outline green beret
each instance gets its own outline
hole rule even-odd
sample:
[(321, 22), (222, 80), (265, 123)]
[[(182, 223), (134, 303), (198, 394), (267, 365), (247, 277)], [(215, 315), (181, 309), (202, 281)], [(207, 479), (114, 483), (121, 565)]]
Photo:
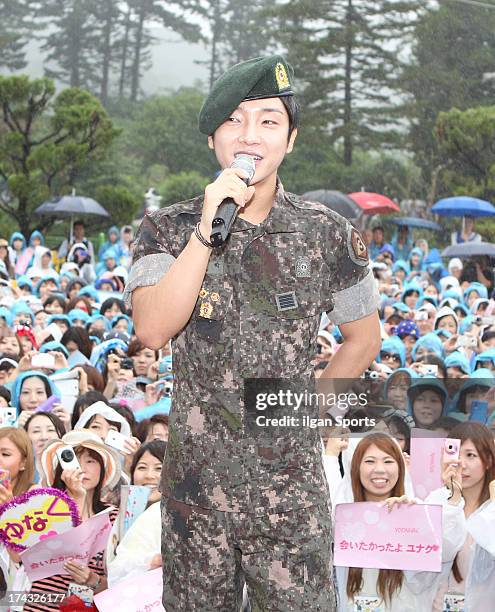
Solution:
[(241, 101), (248, 100), (295, 95), (292, 84), (293, 76), (293, 69), (280, 54), (266, 57), (259, 57), (234, 65), (223, 74), (214, 84), (200, 111), (199, 118), (199, 130), (206, 135), (211, 135), (231, 114), (239, 105)]

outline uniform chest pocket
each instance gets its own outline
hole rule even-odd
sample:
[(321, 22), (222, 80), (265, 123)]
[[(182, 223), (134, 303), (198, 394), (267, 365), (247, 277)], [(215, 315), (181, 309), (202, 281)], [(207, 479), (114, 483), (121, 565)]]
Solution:
[(217, 341), (220, 339), (226, 315), (231, 308), (233, 293), (232, 288), (219, 282), (206, 277), (204, 281), (197, 300), (193, 314), (192, 321), (196, 334), (204, 339), (212, 341)]

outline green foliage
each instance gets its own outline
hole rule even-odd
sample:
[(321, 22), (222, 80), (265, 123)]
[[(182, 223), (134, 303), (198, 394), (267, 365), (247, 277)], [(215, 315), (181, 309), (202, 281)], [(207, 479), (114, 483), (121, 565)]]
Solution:
[(110, 213), (112, 221), (120, 225), (131, 223), (134, 218), (141, 203), (140, 199), (126, 188), (121, 186), (107, 185), (100, 185), (96, 190), (95, 196), (97, 201)]
[(436, 126), (436, 135), (439, 146), (441, 159), (445, 169), (442, 175), (442, 181), (449, 193), (456, 195), (469, 195), (489, 200), (495, 199), (495, 106), (468, 109), (463, 111), (456, 108), (444, 113), (439, 114)]
[(32, 13), (30, 5), (33, 5), (33, 0), (0, 0), (0, 68), (5, 68), (9, 70), (18, 70), (26, 67), (25, 50), (25, 46), (28, 40), (28, 35), (34, 28), (34, 17)]
[[(493, 103), (495, 95), (495, 81), (493, 77), (495, 62), (495, 11), (481, 7), (445, 2), (436, 9), (427, 11), (415, 31), (415, 40), (410, 64), (403, 74), (403, 85), (405, 92), (409, 94), (408, 117), (411, 124), (409, 144), (428, 184), (435, 181), (435, 174), (443, 163), (440, 159), (434, 132), (436, 120), (439, 113), (455, 107), (462, 110)], [(449, 187), (440, 182), (436, 188), (437, 194), (432, 193), (432, 200), (449, 194)]]
[(418, 198), (422, 195), (419, 170), (409, 158), (395, 154), (376, 154), (356, 151), (352, 165), (348, 166), (342, 161), (341, 150), (324, 145), (315, 149), (308, 144), (296, 142), (293, 153), (287, 157), (282, 166), (280, 175), (285, 188), (290, 191), (301, 194), (316, 189), (338, 190), (347, 193), (363, 190), (385, 194), (390, 197), (397, 200)]
[(198, 132), (198, 116), (204, 97), (199, 91), (192, 89), (181, 89), (176, 93), (165, 96), (154, 96), (143, 103), (133, 122), (129, 127), (128, 150), (139, 158), (144, 168), (154, 164), (163, 164), (172, 175), (182, 171), (195, 171), (203, 175), (211, 175), (217, 166), (213, 156), (206, 147), (206, 138)]
[(210, 179), (201, 175), (195, 171), (189, 171), (171, 175), (162, 183), (159, 185), (157, 190), (162, 197), (162, 206), (166, 206), (174, 203), (192, 198), (202, 194)]
[[(98, 99), (88, 92), (73, 88), (63, 90), (55, 97), (54, 83), (47, 78), (30, 80), (26, 76), (0, 77), (0, 104), (4, 110), (0, 123), (0, 176), (6, 183), (8, 195), (0, 200), (0, 210), (16, 220), (23, 233), (29, 234), (36, 220), (32, 214), (33, 209), (49, 197), (69, 192), (81, 171), (90, 161), (101, 160), (118, 133)], [(48, 227), (54, 220), (46, 220), (39, 226)]]

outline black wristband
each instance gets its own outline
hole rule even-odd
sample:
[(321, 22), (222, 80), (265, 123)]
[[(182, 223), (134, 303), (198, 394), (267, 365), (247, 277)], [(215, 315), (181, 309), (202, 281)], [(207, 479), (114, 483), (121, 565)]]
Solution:
[(214, 245), (206, 240), (201, 233), (199, 228), (200, 222), (198, 222), (195, 227), (195, 228), (194, 232), (197, 239), (205, 246), (212, 249), (214, 248)]

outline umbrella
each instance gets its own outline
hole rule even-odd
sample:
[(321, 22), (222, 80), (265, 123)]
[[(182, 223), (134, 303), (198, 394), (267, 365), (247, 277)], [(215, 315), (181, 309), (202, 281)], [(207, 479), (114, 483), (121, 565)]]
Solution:
[(362, 212), (361, 208), (350, 198), (344, 194), (338, 191), (320, 189), (307, 192), (301, 196), (306, 200), (323, 204), (334, 211), (346, 218), (351, 219), (359, 217)]
[(417, 217), (398, 217), (393, 219), (393, 221), (396, 225), (437, 231), (441, 231), (442, 227), (438, 224), (433, 221), (424, 219)]
[(355, 201), (362, 210), (364, 214), (372, 215), (377, 214), (387, 214), (395, 212), (400, 212), (400, 208), (389, 198), (383, 195), (367, 192), (357, 192), (349, 194), (350, 198)]
[(495, 245), (491, 243), (481, 242), (467, 242), (449, 246), (441, 252), (442, 257), (452, 257), (467, 258), (477, 256), (489, 256), (495, 258)]
[(444, 216), (458, 217), (463, 216), (484, 217), (491, 216), (495, 216), (495, 207), (489, 202), (476, 198), (465, 196), (457, 196), (443, 199), (437, 202), (431, 209), (434, 213)]
[(73, 220), (74, 216), (87, 215), (91, 215), (109, 217), (109, 214), (98, 202), (91, 198), (77, 195), (73, 191), (72, 195), (67, 195), (55, 200), (45, 202), (35, 209), (34, 213), (40, 215), (65, 216), (70, 217), (70, 241), (72, 241), (72, 236)]

